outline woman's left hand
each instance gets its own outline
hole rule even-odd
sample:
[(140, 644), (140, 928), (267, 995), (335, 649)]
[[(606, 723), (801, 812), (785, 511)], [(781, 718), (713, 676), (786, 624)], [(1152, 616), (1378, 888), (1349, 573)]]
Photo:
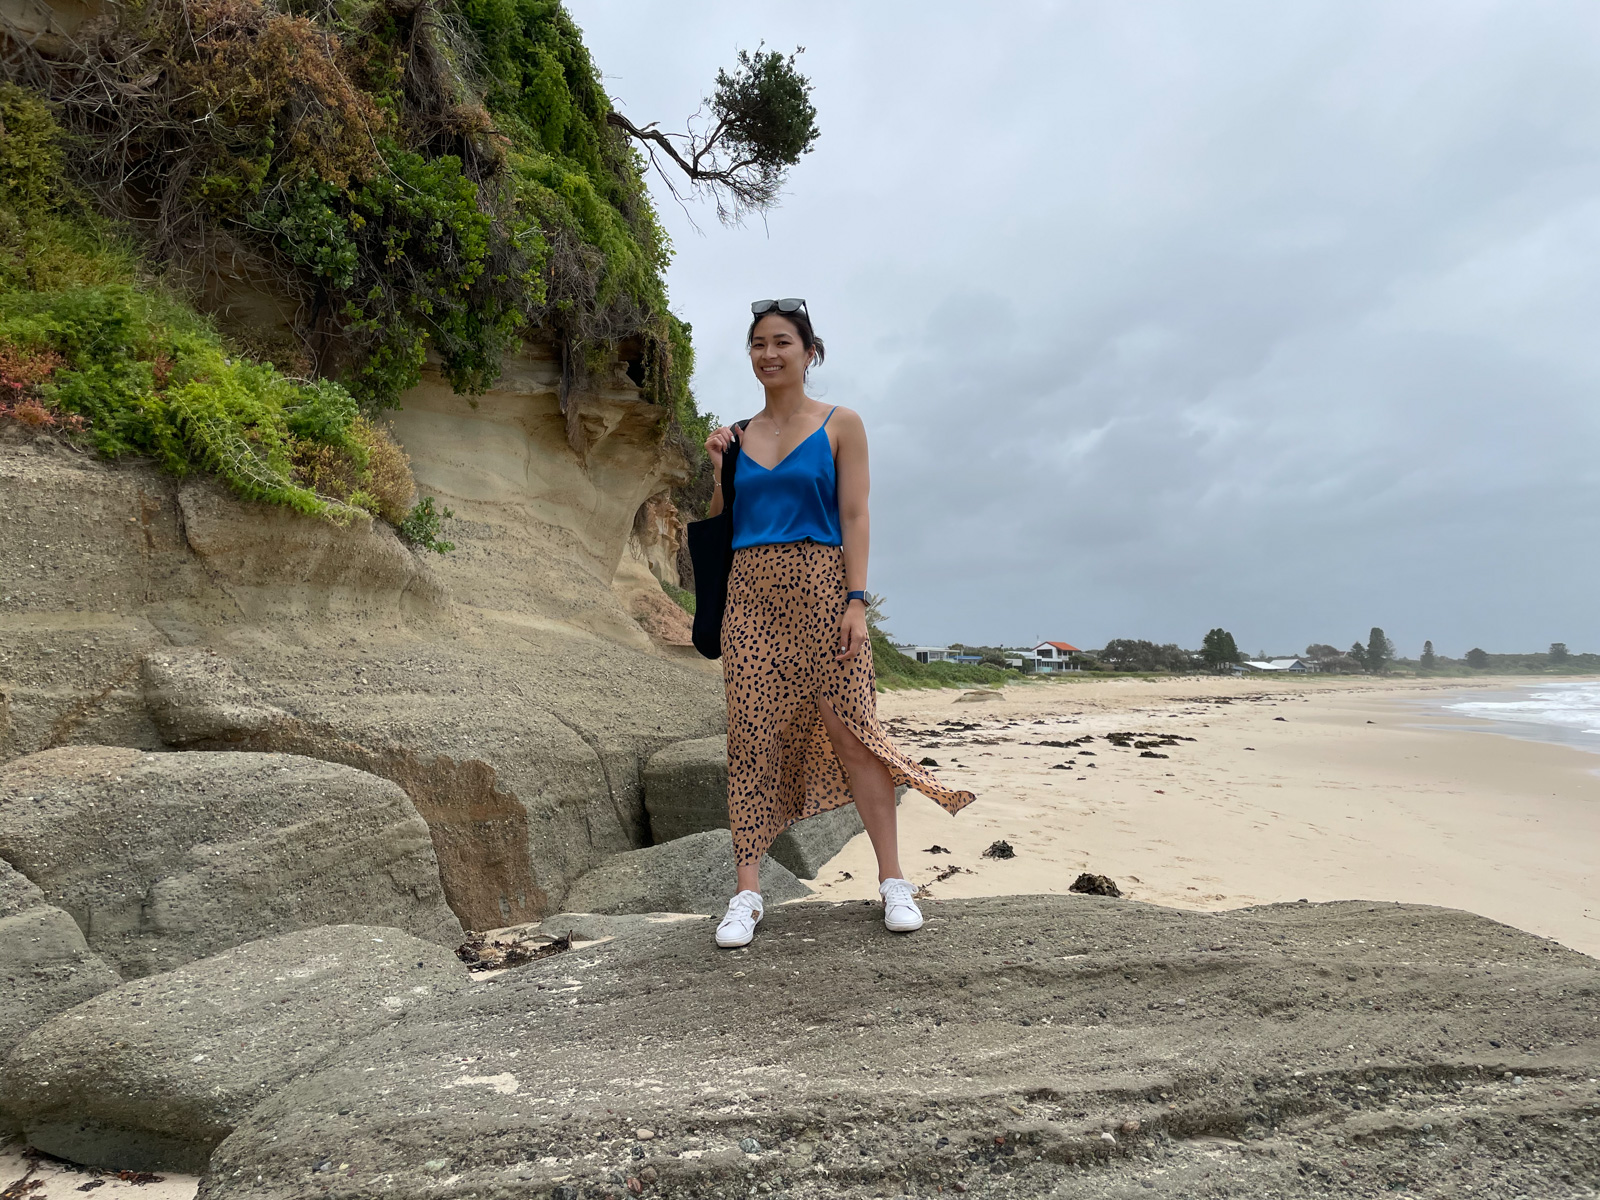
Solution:
[(853, 601), (848, 604), (839, 626), (837, 661), (843, 662), (853, 660), (863, 647), (868, 645), (867, 625), (864, 607)]

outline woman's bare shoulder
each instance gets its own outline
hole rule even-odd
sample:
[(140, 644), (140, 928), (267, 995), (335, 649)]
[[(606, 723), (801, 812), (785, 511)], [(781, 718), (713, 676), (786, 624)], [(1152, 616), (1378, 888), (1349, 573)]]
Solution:
[(830, 428), (837, 426), (842, 432), (846, 430), (855, 431), (864, 431), (864, 424), (859, 414), (852, 409), (842, 405), (834, 407), (831, 416), (827, 418)]

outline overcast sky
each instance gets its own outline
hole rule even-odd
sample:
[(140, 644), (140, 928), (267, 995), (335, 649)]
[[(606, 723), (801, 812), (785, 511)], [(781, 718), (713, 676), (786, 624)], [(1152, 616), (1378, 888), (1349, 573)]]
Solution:
[(1196, 646), (1213, 625), (1231, 629), (1246, 652), (1296, 653), (1314, 640), (1346, 646), (1380, 624), (1409, 656), (1429, 637), (1440, 653), (1600, 647), (1600, 4), (1516, 0), (1013, 3), (652, 3), (645, 0), (570, 0), (611, 95), (632, 119), (676, 129), (739, 47), (804, 45), (822, 136), (766, 222), (727, 231), (704, 204), (685, 212), (656, 189), (677, 253), (669, 278), (674, 309), (695, 327), (699, 404), (729, 421), (762, 407), (742, 346), (750, 299), (804, 295), (830, 353), (814, 394), (861, 412), (871, 438), (873, 538), (869, 588), (887, 594), (888, 626), (901, 640), (1029, 643), (1046, 637), (1090, 648), (1123, 636)]

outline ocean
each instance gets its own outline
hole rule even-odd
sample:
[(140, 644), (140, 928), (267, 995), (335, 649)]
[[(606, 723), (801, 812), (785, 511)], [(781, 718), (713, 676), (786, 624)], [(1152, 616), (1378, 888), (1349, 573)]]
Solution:
[(1487, 731), (1536, 740), (1554, 742), (1600, 753), (1600, 680), (1579, 680), (1528, 685), (1500, 692), (1481, 692), (1444, 704), (1443, 710), (1454, 715), (1483, 721)]

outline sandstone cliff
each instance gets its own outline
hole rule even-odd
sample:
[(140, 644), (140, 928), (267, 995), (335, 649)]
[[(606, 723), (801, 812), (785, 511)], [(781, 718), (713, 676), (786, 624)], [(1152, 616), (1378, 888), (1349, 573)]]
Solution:
[(643, 593), (639, 564), (650, 560), (635, 531), (639, 510), (683, 475), (684, 464), (662, 435), (660, 409), (642, 402), (619, 366), (603, 386), (570, 397), (563, 415), (554, 363), (536, 349), (510, 364), (494, 390), (470, 400), (427, 377), (391, 416), (422, 488), (456, 512), (445, 533), (459, 548), (443, 557), (412, 550), (379, 521), (343, 527), (236, 499), (206, 480), (176, 480), (140, 463), (109, 464), (48, 437), (29, 438), (12, 428), (0, 453), (0, 717), (0, 760), (64, 744), (284, 750), (357, 766), (399, 782), (430, 825), (450, 904), (465, 925), (482, 929), (538, 917), (558, 904), (570, 881), (608, 854), (649, 844), (639, 782), (643, 760), (666, 743), (720, 732), (726, 722), (715, 668), (646, 633), (624, 602)]

